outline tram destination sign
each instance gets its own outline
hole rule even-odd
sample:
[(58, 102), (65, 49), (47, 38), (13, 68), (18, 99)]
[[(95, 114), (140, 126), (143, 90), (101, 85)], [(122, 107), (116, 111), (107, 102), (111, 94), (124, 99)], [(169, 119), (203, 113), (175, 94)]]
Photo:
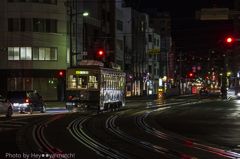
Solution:
[(76, 71), (76, 74), (89, 74), (89, 71)]

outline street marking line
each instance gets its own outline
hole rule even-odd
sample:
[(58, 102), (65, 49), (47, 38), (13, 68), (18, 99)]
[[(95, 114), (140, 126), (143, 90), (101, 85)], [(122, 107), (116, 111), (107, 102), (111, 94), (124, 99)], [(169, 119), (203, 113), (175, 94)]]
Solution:
[(19, 123), (26, 124), (29, 122), (17, 121), (13, 121), (9, 120), (4, 122), (7, 123), (5, 122), (10, 123), (16, 123), (21, 124)]
[(0, 126), (10, 126), (21, 127), (23, 125), (10, 124), (0, 124)]
[(13, 130), (17, 130), (19, 128), (0, 128), (0, 131), (6, 131)]

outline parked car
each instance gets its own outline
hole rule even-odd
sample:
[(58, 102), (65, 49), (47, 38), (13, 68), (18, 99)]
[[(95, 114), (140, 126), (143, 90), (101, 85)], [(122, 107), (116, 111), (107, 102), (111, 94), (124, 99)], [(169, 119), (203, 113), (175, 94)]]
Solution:
[(199, 92), (199, 94), (208, 94), (208, 92), (207, 88), (201, 88)]
[(46, 109), (46, 105), (43, 100), (42, 96), (38, 96), (40, 95), (36, 92), (34, 91), (8, 91), (7, 93), (7, 97), (6, 97), (13, 106), (13, 111), (16, 112), (30, 112), (32, 115), (33, 111), (40, 111), (43, 113), (45, 113)]
[(13, 107), (9, 101), (5, 99), (1, 94), (0, 96), (0, 114), (6, 114), (6, 117), (11, 117), (13, 113)]

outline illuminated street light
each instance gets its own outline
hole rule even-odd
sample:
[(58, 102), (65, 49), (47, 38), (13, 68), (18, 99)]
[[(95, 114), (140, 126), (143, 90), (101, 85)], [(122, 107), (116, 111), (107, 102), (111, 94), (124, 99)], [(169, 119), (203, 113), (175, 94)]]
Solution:
[(84, 12), (83, 15), (84, 16), (88, 16), (88, 12)]

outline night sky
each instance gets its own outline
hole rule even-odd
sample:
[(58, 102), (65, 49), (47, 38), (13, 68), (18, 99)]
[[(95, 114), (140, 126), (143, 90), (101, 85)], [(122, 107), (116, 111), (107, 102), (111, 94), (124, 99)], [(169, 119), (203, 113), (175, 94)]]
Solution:
[(219, 41), (224, 40), (226, 36), (232, 35), (233, 29), (233, 20), (207, 21), (195, 20), (195, 11), (199, 11), (203, 8), (213, 8), (213, 4), (217, 4), (217, 8), (229, 8), (231, 11), (233, 8), (233, 4), (234, 0), (198, 0), (200, 1), (192, 0), (125, 0), (126, 4), (141, 12), (142, 8), (157, 8), (158, 11), (163, 12), (170, 12), (171, 16), (171, 21), (172, 37), (175, 42), (177, 47), (177, 51), (189, 52), (189, 53), (193, 52), (197, 55), (202, 55), (207, 54), (209, 49), (214, 48), (218, 48), (221, 43), (219, 45)]

